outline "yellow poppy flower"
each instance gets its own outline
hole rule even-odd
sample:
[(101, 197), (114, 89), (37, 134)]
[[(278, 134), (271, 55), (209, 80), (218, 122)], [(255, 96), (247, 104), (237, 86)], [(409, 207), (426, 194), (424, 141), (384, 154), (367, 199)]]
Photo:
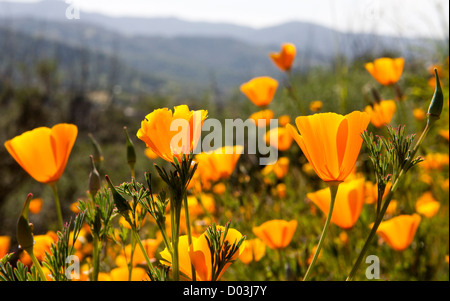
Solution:
[(381, 222), (377, 230), (377, 234), (392, 248), (397, 251), (403, 251), (411, 244), (413, 240), (421, 219), (420, 215), (416, 214), (411, 215), (400, 215), (396, 217), (390, 219), (386, 221)]
[(333, 113), (319, 113), (308, 116), (300, 116), (296, 118), (296, 125), (300, 133), (290, 124), (286, 126), (302, 150), (304, 154), (318, 176), (325, 182), (334, 181), (344, 181), (351, 174), (357, 160), (363, 140), (360, 134), (367, 128), (370, 118), (368, 114), (364, 112), (355, 111), (345, 116)]
[(141, 128), (137, 131), (137, 136), (140, 140), (144, 141), (149, 148), (161, 158), (172, 163), (175, 156), (179, 161), (184, 154), (188, 155), (197, 145), (200, 139), (202, 125), (207, 116), (207, 110), (190, 111), (187, 105), (181, 105), (174, 108), (174, 112), (166, 108), (158, 109), (147, 115), (141, 123)]
[(269, 55), (273, 62), (277, 67), (283, 71), (287, 71), (291, 69), (293, 63), (296, 55), (296, 46), (290, 43), (284, 43), (281, 47), (281, 51), (277, 53), (272, 52)]
[(281, 249), (287, 247), (291, 241), (297, 226), (297, 221), (295, 220), (288, 221), (276, 219), (270, 220), (252, 229), (254, 234), (264, 242), (269, 248), (274, 249)]
[(371, 105), (365, 107), (365, 112), (367, 112), (370, 116), (371, 123), (378, 128), (390, 123), (396, 111), (396, 105), (395, 101), (391, 100), (383, 100), (378, 103)]
[[(363, 178), (347, 181), (340, 184), (336, 197), (333, 211), (331, 221), (342, 229), (349, 229), (353, 227), (359, 217), (365, 202), (365, 182)], [(331, 199), (330, 188), (326, 188), (312, 193), (307, 193), (306, 197), (319, 207), (320, 210), (325, 214), (327, 214), (329, 210)]]
[(382, 57), (384, 58), (379, 58), (371, 62), (365, 64), (366, 69), (373, 77), (376, 80), (383, 85), (391, 85), (397, 83), (401, 76), (403, 71), (404, 63), (404, 58), (393, 58), (395, 59), (390, 58)]
[(58, 124), (50, 128), (44, 127), (40, 127), (24, 133), (10, 140), (6, 141), (4, 145), (9, 153), (26, 172), (37, 181), (42, 183), (49, 184), (57, 182), (63, 173), (65, 168), (71, 151), (77, 136), (78, 130), (76, 126), (72, 124)]

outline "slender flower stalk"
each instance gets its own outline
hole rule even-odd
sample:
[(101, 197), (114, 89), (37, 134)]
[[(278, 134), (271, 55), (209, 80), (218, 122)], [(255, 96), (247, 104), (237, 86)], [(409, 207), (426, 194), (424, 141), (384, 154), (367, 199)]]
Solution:
[(92, 281), (98, 281), (98, 277), (100, 265), (100, 252), (101, 248), (99, 248), (99, 244), (100, 244), (98, 236), (99, 235), (93, 234), (93, 243), (92, 241), (93, 247), (93, 268)]
[(63, 222), (62, 213), (61, 209), (59, 196), (57, 186), (57, 182), (49, 183), (52, 190), (54, 197), (55, 204), (58, 221), (58, 229), (63, 229)]
[(137, 231), (136, 230), (134, 226), (132, 229), (132, 234), (143, 254), (147, 264), (150, 269), (151, 273), (155, 274), (156, 272), (153, 266), (149, 257), (148, 256), (147, 252), (144, 247), (140, 238)]
[(337, 193), (339, 185), (342, 182), (338, 181), (332, 181), (327, 183), (329, 186), (331, 194), (331, 201), (329, 210), (323, 230), (319, 240), (319, 242), (316, 249), (311, 262), (303, 279), (303, 281), (308, 281), (310, 277), (311, 272), (319, 255), (325, 238), (327, 233), (330, 222)]

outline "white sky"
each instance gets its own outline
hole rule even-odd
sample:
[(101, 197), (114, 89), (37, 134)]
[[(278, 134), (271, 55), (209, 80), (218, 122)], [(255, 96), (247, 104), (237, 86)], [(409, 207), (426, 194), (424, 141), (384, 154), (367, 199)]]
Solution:
[[(346, 31), (379, 33), (412, 36), (418, 35), (439, 37), (448, 36), (449, 16), (449, 0), (298, 0), (65, 0), (66, 3), (72, 2), (80, 7), (81, 20), (83, 11), (100, 13), (113, 16), (166, 17), (177, 17), (188, 20), (197, 21), (224, 22), (250, 26), (257, 28), (280, 24), (289, 21), (307, 21)], [(22, 0), (14, 2), (35, 2), (38, 0)], [(2, 2), (15, 0), (0, 0)]]

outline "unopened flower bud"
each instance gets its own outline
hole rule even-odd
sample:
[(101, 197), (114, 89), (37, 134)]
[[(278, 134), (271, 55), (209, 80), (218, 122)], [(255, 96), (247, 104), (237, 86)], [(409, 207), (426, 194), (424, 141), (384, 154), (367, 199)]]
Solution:
[(133, 175), (134, 177), (134, 168), (136, 161), (136, 154), (135, 150), (134, 145), (131, 140), (127, 132), (127, 128), (125, 127), (124, 126), (124, 131), (126, 135), (126, 139), (127, 155), (127, 159), (128, 165), (129, 165)]
[(100, 176), (95, 166), (95, 164), (93, 156), (90, 156), (92, 167), (92, 169), (89, 175), (89, 192), (91, 195), (93, 199), (100, 188), (101, 187), (101, 183)]
[(17, 241), (21, 248), (27, 251), (33, 248), (34, 241), (33, 236), (32, 226), (28, 220), (28, 207), (33, 196), (30, 192), (28, 195), (17, 223), (17, 229), (16, 231)]
[(108, 185), (111, 190), (113, 197), (114, 203), (120, 214), (126, 218), (128, 218), (128, 213), (131, 209), (130, 205), (129, 204), (125, 198), (120, 195), (112, 183), (107, 174), (105, 177), (107, 181)]
[(428, 109), (428, 113), (427, 114), (429, 118), (432, 116), (437, 119), (439, 119), (443, 108), (443, 105), (444, 99), (438, 74), (437, 69), (435, 69), (436, 86), (434, 94), (429, 107)]

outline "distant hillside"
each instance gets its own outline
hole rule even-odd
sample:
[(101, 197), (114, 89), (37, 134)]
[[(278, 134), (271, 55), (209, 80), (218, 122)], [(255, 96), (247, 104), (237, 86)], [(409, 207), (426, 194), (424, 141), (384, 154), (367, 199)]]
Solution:
[(0, 75), (7, 76), (19, 83), (24, 83), (32, 79), (36, 71), (36, 63), (44, 61), (55, 62), (58, 67), (58, 74), (54, 75), (63, 86), (89, 90), (110, 90), (117, 85), (125, 87), (129, 90), (156, 91), (167, 81), (161, 77), (153, 76), (140, 71), (121, 61), (118, 57), (78, 45), (72, 45), (56, 40), (52, 40), (42, 36), (32, 36), (0, 26), (0, 71)]
[(0, 27), (31, 37), (37, 42), (44, 43), (52, 41), (58, 45), (79, 48), (120, 61), (125, 70), (134, 70), (149, 78), (176, 82), (186, 85), (209, 85), (213, 79), (223, 88), (236, 86), (254, 76), (279, 74), (268, 58), (269, 51), (278, 51), (283, 42), (292, 42), (299, 48), (294, 67), (299, 71), (320, 65), (330, 65), (338, 55), (351, 59), (362, 56), (382, 54), (386, 51), (407, 57), (415, 55), (418, 48), (423, 49), (428, 44), (421, 40), (363, 34), (345, 33), (311, 23), (293, 22), (261, 29), (222, 23), (190, 22), (174, 18), (117, 18), (81, 11), (80, 20), (68, 20), (65, 15), (68, 5), (64, 1), (48, 0), (34, 3), (0, 2)]

